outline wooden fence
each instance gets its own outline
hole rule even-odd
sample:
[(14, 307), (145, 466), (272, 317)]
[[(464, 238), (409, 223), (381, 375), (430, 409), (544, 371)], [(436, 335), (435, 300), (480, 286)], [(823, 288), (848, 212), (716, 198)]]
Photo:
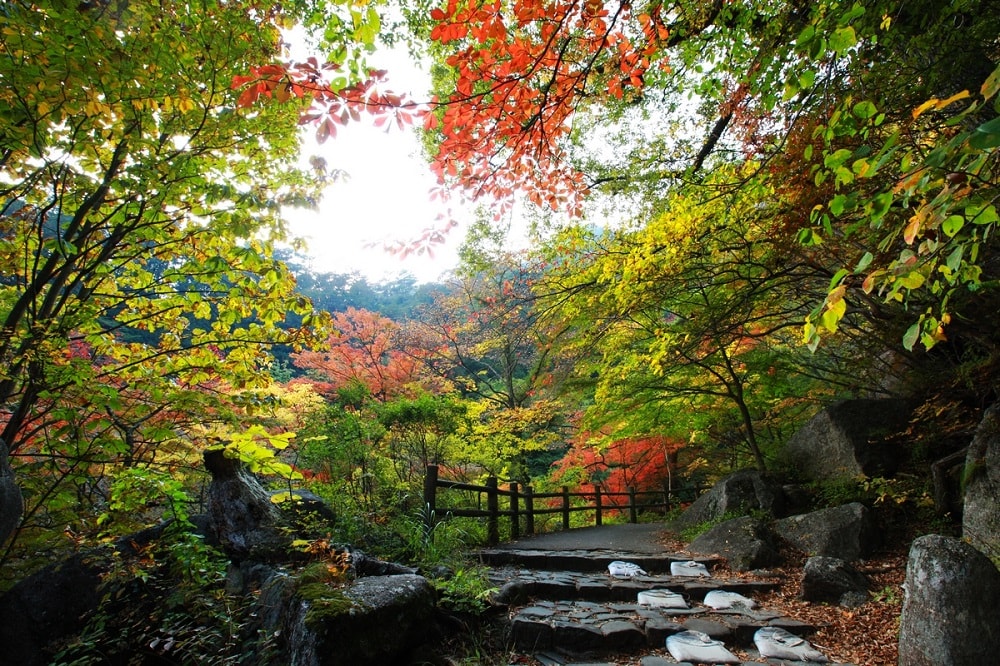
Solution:
[[(489, 546), (500, 542), (499, 523), (502, 516), (510, 519), (510, 536), (512, 540), (520, 537), (522, 518), (525, 536), (535, 534), (535, 516), (550, 514), (561, 514), (563, 529), (569, 529), (571, 512), (592, 511), (595, 525), (601, 525), (606, 511), (628, 511), (630, 523), (637, 523), (639, 510), (656, 509), (667, 513), (675, 503), (694, 500), (703, 489), (694, 487), (650, 491), (639, 491), (630, 486), (626, 492), (607, 492), (595, 484), (590, 492), (570, 492), (568, 486), (562, 486), (561, 491), (554, 493), (534, 493), (530, 485), (522, 487), (511, 481), (506, 489), (501, 488), (496, 477), (488, 477), (483, 486), (439, 478), (437, 465), (430, 465), (426, 468), (423, 496), (426, 513), (425, 518), (429, 528), (437, 516), (478, 517), (487, 519)], [(477, 508), (446, 508), (438, 504), (439, 488), (477, 493)], [(508, 508), (501, 508), (501, 497), (508, 498)], [(573, 498), (584, 498), (584, 503), (571, 503)], [(557, 506), (551, 506), (550, 499), (558, 499)], [(484, 494), (487, 508), (481, 508)], [(653, 499), (640, 502), (645, 496)]]

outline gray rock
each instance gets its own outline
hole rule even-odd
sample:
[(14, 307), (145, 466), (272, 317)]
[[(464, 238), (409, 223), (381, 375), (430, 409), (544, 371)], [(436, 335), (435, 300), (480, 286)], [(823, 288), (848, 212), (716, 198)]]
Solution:
[(279, 533), (282, 517), (275, 504), (271, 502), (269, 494), (239, 460), (227, 457), (222, 449), (207, 450), (204, 455), (205, 466), (212, 475), (207, 495), (208, 513), (214, 533), (224, 552), (236, 563), (246, 559), (267, 560), (286, 555), (289, 538)]
[(519, 579), (515, 579), (504, 584), (495, 592), (491, 599), (492, 603), (499, 605), (515, 605), (522, 604), (528, 601), (530, 595), (528, 585), (525, 581)]
[(785, 518), (775, 521), (774, 531), (797, 548), (810, 555), (833, 557), (849, 561), (855, 561), (870, 556), (879, 544), (880, 534), (871, 513), (865, 506), (859, 503), (849, 504)]
[(377, 666), (389, 663), (404, 663), (406, 655), (433, 636), (427, 629), (432, 625), (435, 609), (434, 590), (426, 579), (413, 573), (387, 576), (373, 576), (359, 579), (343, 590), (344, 596), (355, 604), (351, 611), (329, 616), (317, 621), (312, 628), (317, 637), (316, 652), (320, 666)]
[(842, 559), (829, 557), (816, 556), (808, 559), (804, 565), (801, 583), (801, 597), (807, 601), (840, 603), (844, 596), (854, 593), (867, 594), (869, 584), (867, 578)]
[(788, 440), (785, 450), (785, 462), (801, 472), (809, 479), (828, 479), (858, 476), (891, 476), (896, 470), (899, 457), (896, 450), (884, 440), (887, 436), (905, 427), (912, 411), (910, 403), (901, 399), (855, 399), (834, 403), (817, 414)]
[(1000, 644), (1000, 616), (996, 613), (1000, 604), (1000, 573), (989, 559), (968, 544), (953, 538), (936, 535), (928, 535), (915, 540), (911, 546), (905, 581), (906, 592), (900, 624), (899, 666), (980, 666), (997, 661), (997, 648)]
[(744, 515), (757, 510), (761, 510), (773, 516), (783, 516), (784, 498), (780, 485), (761, 472), (753, 470), (743, 470), (730, 475), (717, 482), (711, 489), (696, 500), (677, 520), (675, 526), (681, 529), (720, 519), (728, 515)]
[(718, 555), (724, 557), (733, 570), (743, 571), (770, 566), (778, 562), (779, 554), (774, 544), (774, 539), (763, 521), (747, 516), (721, 523), (699, 536), (689, 544), (688, 550), (694, 554), (707, 555)]
[(993, 557), (1000, 557), (1000, 513), (997, 502), (1000, 495), (1000, 403), (986, 410), (967, 453), (964, 476), (965, 482), (965, 492), (963, 514), (963, 537), (981, 551)]

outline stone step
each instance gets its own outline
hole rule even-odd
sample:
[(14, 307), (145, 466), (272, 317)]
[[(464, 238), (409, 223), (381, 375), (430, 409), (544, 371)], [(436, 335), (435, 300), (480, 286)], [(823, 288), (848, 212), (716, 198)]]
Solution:
[(595, 655), (664, 648), (667, 636), (686, 630), (699, 631), (749, 653), (754, 649), (753, 634), (763, 626), (777, 626), (803, 637), (815, 632), (817, 627), (777, 614), (764, 611), (716, 611), (709, 608), (696, 606), (687, 611), (647, 607), (634, 602), (547, 601), (539, 600), (516, 610), (511, 617), (511, 636), (516, 649), (535, 654), (555, 650), (568, 654), (584, 654)]
[(669, 572), (671, 562), (697, 561), (710, 568), (722, 562), (722, 558), (712, 557), (694, 557), (685, 554), (669, 553), (639, 553), (610, 550), (555, 550), (503, 548), (481, 549), (478, 554), (481, 564), (492, 567), (517, 566), (534, 569), (575, 571), (580, 572), (606, 571), (609, 564), (617, 560), (634, 563), (649, 573)]
[(756, 593), (766, 592), (777, 588), (777, 582), (721, 578), (700, 578), (666, 575), (642, 575), (624, 579), (614, 578), (605, 573), (569, 571), (557, 571), (506, 567), (491, 570), (489, 575), (492, 584), (499, 588), (495, 598), (496, 603), (509, 605), (523, 603), (529, 599), (564, 600), (582, 600), (595, 602), (636, 601), (639, 592), (666, 588), (683, 595), (690, 601), (701, 601), (710, 590), (726, 590), (752, 597)]

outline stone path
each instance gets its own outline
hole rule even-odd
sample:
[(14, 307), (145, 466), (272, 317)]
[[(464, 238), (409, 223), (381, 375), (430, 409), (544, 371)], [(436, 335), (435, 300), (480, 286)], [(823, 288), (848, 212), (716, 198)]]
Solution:
[[(491, 579), (499, 589), (495, 601), (509, 606), (510, 634), (514, 649), (534, 659), (541, 666), (612, 666), (623, 664), (658, 666), (678, 663), (665, 648), (666, 637), (682, 631), (699, 631), (750, 657), (744, 664), (803, 664), (798, 662), (760, 657), (752, 639), (756, 631), (765, 626), (781, 627), (804, 639), (816, 631), (815, 627), (761, 608), (715, 610), (701, 603), (710, 590), (733, 591), (752, 599), (758, 594), (775, 588), (777, 583), (713, 577), (670, 576), (670, 562), (692, 560), (689, 555), (606, 549), (574, 549), (518, 548), (509, 546), (480, 552), (483, 563), (491, 567)], [(666, 589), (681, 594), (687, 602), (688, 609), (661, 608), (638, 603), (639, 592)], [(648, 573), (630, 578), (612, 578), (607, 572), (609, 563), (616, 560), (634, 563)], [(710, 570), (720, 562), (712, 558), (696, 558)]]

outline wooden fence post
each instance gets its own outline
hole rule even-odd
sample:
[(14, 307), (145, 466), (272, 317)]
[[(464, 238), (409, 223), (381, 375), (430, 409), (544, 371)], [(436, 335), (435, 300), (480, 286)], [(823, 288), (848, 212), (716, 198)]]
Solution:
[(534, 521), (533, 490), (531, 485), (527, 485), (524, 489), (525, 521), (525, 529), (526, 535), (530, 536), (534, 534)]
[(519, 500), (519, 491), (517, 482), (510, 482), (509, 487), (510, 497), (511, 525), (510, 536), (511, 540), (517, 540), (520, 536), (520, 523)]
[(634, 486), (628, 486), (629, 502), (629, 509), (630, 523), (637, 523), (636, 491)]
[(595, 523), (598, 527), (602, 525), (602, 512), (601, 489), (598, 484), (594, 484), (595, 496)]
[(569, 487), (564, 485), (562, 488), (562, 511), (563, 529), (570, 529), (570, 514), (569, 491)]
[(487, 539), (489, 545), (494, 546), (499, 545), (499, 514), (498, 481), (496, 477), (491, 476), (486, 479), (485, 485), (487, 490), (488, 532)]

